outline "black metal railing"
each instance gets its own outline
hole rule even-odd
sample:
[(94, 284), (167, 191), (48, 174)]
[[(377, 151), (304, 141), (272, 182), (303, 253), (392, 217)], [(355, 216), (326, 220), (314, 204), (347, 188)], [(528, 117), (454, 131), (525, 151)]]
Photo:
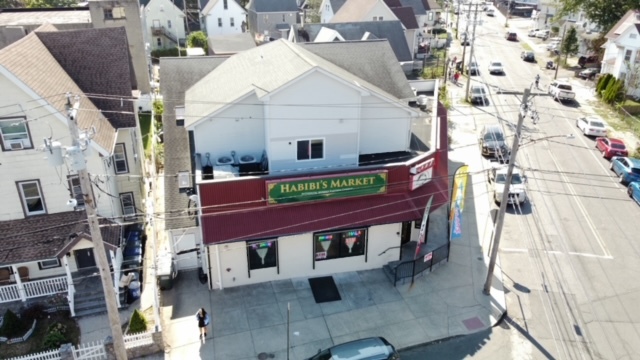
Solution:
[(448, 261), (449, 255), (450, 243), (447, 243), (416, 259), (405, 261), (392, 265), (386, 265), (387, 274), (395, 287), (398, 281), (410, 278), (412, 283), (417, 275), (421, 274), (426, 270), (432, 271), (433, 266), (443, 261)]

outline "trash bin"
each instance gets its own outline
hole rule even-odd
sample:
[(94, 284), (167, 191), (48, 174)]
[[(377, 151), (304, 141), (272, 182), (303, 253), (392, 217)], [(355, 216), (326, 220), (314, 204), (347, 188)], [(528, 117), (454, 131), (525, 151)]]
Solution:
[(141, 293), (140, 282), (136, 281), (132, 281), (129, 285), (128, 298), (128, 302), (131, 303), (140, 298)]
[(177, 275), (176, 267), (174, 262), (170, 253), (166, 253), (158, 256), (157, 261), (157, 272), (156, 276), (158, 285), (161, 290), (168, 290), (172, 289), (174, 280)]

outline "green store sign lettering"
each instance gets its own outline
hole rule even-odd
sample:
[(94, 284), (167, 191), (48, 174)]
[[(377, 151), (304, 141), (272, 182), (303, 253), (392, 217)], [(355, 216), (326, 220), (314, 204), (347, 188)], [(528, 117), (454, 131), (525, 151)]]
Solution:
[(386, 193), (387, 187), (387, 171), (379, 171), (335, 177), (330, 176), (326, 177), (319, 177), (282, 181), (266, 181), (268, 200), (268, 204), (278, 204), (302, 202), (323, 200), (348, 197), (381, 194)]

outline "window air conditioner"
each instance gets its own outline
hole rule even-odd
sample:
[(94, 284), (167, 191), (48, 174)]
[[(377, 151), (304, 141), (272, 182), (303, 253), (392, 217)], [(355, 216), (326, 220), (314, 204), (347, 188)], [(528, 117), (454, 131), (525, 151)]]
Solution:
[(13, 141), (9, 141), (8, 143), (10, 146), (11, 150), (18, 150), (25, 149), (21, 140), (15, 140)]

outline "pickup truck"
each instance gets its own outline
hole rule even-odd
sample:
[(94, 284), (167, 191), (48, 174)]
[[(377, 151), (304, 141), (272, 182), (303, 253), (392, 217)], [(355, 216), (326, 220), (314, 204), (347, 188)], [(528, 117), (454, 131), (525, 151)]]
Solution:
[(572, 87), (567, 81), (554, 80), (549, 86), (548, 90), (548, 94), (549, 94), (557, 101), (571, 101), (575, 99), (575, 94), (572, 89)]

